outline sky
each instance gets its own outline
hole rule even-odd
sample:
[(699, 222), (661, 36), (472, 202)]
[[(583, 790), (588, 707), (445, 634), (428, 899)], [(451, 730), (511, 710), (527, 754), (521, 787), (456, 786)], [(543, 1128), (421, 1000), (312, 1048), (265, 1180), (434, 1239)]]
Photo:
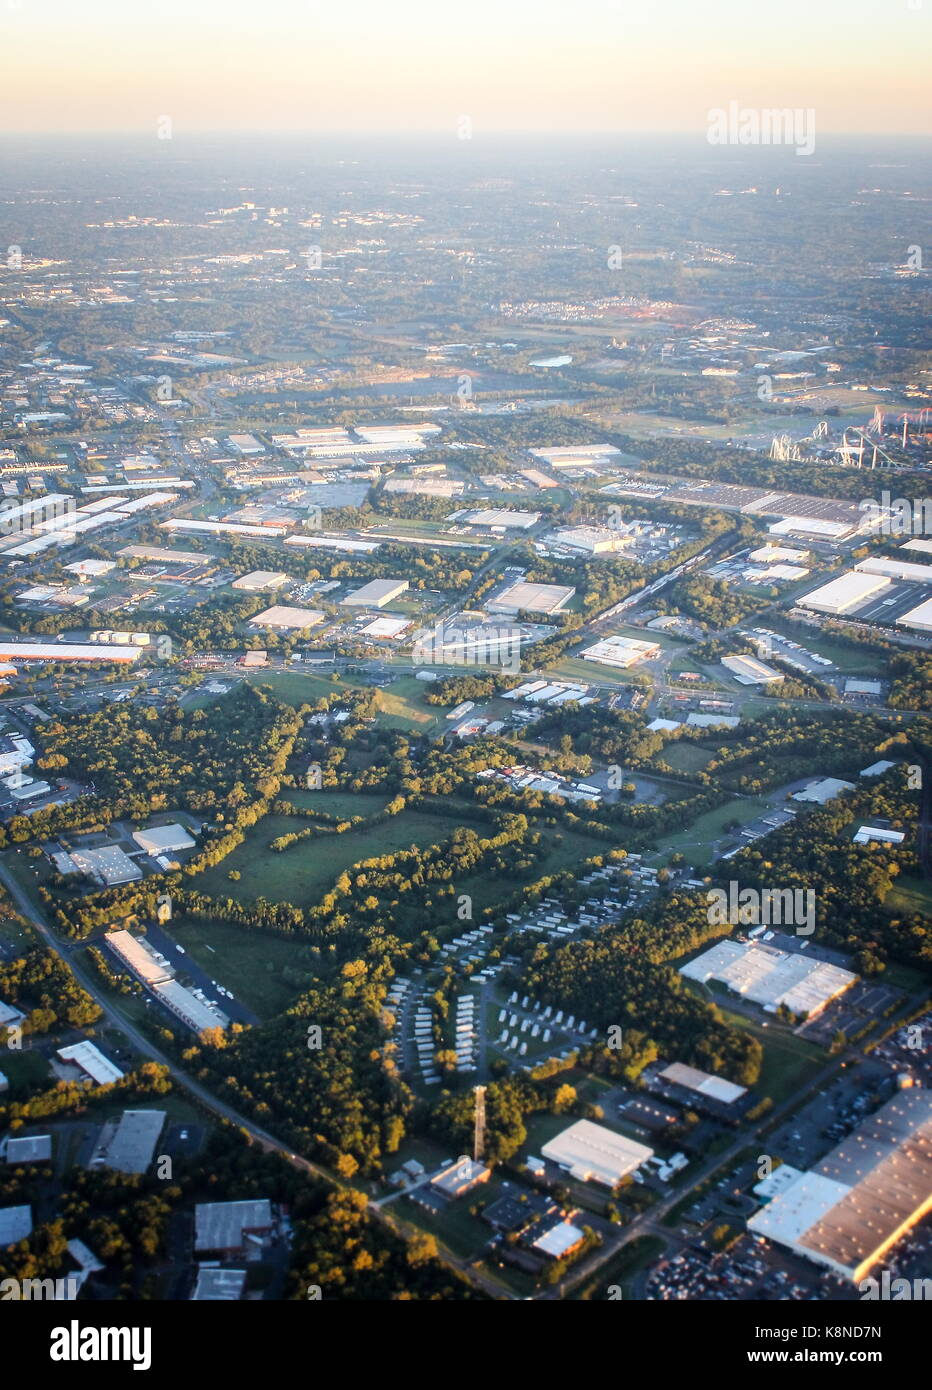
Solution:
[(155, 133), (161, 118), (170, 118), (173, 139), (187, 133), (258, 131), (459, 132), (466, 116), (474, 139), (493, 132), (624, 131), (705, 132), (711, 108), (812, 108), (821, 133), (930, 133), (927, 70), (932, 42), (932, 0), (561, 0), (0, 0), (0, 133), (61, 132)]

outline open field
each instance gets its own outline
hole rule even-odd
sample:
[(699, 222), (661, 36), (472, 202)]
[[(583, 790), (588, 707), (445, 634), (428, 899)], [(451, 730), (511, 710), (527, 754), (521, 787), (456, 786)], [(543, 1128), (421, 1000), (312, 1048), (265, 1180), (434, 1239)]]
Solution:
[(442, 707), (427, 705), (422, 699), (428, 687), (426, 682), (418, 681), (414, 676), (397, 679), (391, 686), (379, 690), (377, 695), (380, 712), (379, 722), (388, 727), (406, 730), (416, 730), (420, 733), (435, 732), (443, 722)]
[(315, 967), (315, 959), (308, 946), (301, 943), (216, 922), (198, 922), (179, 916), (170, 923), (171, 935), (200, 966), (232, 992), (237, 999), (265, 1019), (283, 1010), (294, 998), (300, 987), (297, 981), (289, 982), (282, 978), (284, 969), (312, 973)]
[(704, 769), (713, 755), (713, 751), (688, 742), (677, 742), (667, 746), (660, 755), (671, 767), (680, 772), (691, 773)]
[(381, 811), (387, 803), (388, 798), (384, 793), (356, 792), (322, 789), (316, 791), (298, 788), (283, 790), (282, 797), (297, 807), (341, 818), (360, 816), (367, 818)]
[(666, 839), (663, 850), (652, 856), (650, 862), (667, 861), (672, 853), (679, 851), (699, 867), (712, 863), (714, 843), (724, 837), (726, 825), (734, 821), (746, 825), (771, 809), (765, 801), (754, 798), (742, 798), (730, 801), (701, 815), (684, 830)]
[(245, 677), (252, 685), (269, 686), (277, 697), (285, 703), (297, 707), (344, 688), (358, 688), (359, 683), (346, 676), (341, 676), (339, 680), (333, 680), (328, 676), (298, 670), (274, 671), (257, 671)]
[[(344, 870), (359, 862), (389, 854), (414, 844), (422, 847), (442, 841), (450, 835), (457, 824), (419, 811), (406, 811), (372, 829), (361, 828), (338, 835), (326, 830), (280, 854), (269, 849), (271, 841), (285, 834), (305, 829), (305, 819), (271, 815), (262, 819), (248, 834), (246, 841), (219, 864), (197, 876), (193, 884), (203, 893), (250, 902), (261, 896), (270, 901), (289, 901), (300, 907), (314, 904)], [(231, 871), (240, 872), (239, 881), (228, 878)]]
[(729, 1024), (753, 1035), (763, 1046), (763, 1060), (760, 1079), (754, 1088), (761, 1098), (769, 1096), (776, 1107), (802, 1090), (829, 1061), (824, 1050), (767, 1021), (758, 1022), (728, 1010), (721, 996), (716, 995), (715, 1002)]
[(894, 914), (907, 914), (918, 913), (932, 917), (932, 884), (916, 878), (905, 876), (897, 880), (884, 902), (884, 906)]

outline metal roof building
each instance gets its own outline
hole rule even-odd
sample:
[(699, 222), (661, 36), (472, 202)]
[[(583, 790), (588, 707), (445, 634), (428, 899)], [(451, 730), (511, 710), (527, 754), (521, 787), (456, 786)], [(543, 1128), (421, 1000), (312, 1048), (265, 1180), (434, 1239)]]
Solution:
[(0, 659), (63, 662), (81, 660), (132, 663), (138, 659), (141, 653), (139, 648), (131, 645), (95, 643), (67, 643), (17, 641), (13, 642), (0, 642)]
[(103, 1126), (95, 1153), (88, 1167), (106, 1167), (126, 1173), (145, 1173), (149, 1166), (166, 1119), (166, 1112), (150, 1110), (125, 1110), (118, 1122), (112, 1121)]
[(409, 588), (409, 581), (402, 579), (375, 579), (350, 593), (341, 600), (341, 606), (353, 606), (381, 608), (399, 596)]
[(52, 1154), (52, 1140), (50, 1135), (35, 1135), (29, 1136), (8, 1137), (0, 1146), (0, 1152), (8, 1165), (49, 1160)]
[(76, 1065), (92, 1080), (99, 1085), (112, 1083), (122, 1078), (124, 1073), (113, 1063), (90, 1041), (82, 1040), (81, 1042), (59, 1049), (56, 1054), (61, 1060)]
[(603, 1126), (586, 1120), (580, 1120), (570, 1126), (545, 1145), (541, 1151), (544, 1158), (567, 1170), (575, 1178), (583, 1182), (594, 1181), (613, 1188), (626, 1176), (633, 1173), (653, 1155), (653, 1150)]
[(135, 831), (132, 836), (136, 844), (148, 854), (153, 856), (169, 852), (193, 848), (196, 842), (181, 824), (174, 823)]
[(782, 951), (759, 941), (740, 942), (725, 938), (680, 968), (679, 974), (704, 983), (711, 978), (720, 981), (742, 996), (771, 1010), (783, 1004), (794, 1013), (810, 1017), (856, 982), (857, 975), (833, 964), (798, 953)]
[(548, 615), (561, 611), (576, 593), (575, 587), (520, 581), (509, 586), (495, 598), (488, 601), (484, 605), (488, 612), (516, 613), (520, 611), (536, 612)]
[(163, 982), (172, 976), (173, 970), (162, 958), (157, 956), (148, 943), (134, 936), (128, 930), (118, 930), (107, 933), (103, 939), (105, 943), (133, 972), (143, 982), (151, 986)]
[(274, 605), (249, 620), (249, 628), (269, 628), (290, 631), (298, 631), (318, 625), (326, 616), (323, 611), (284, 605)]
[(932, 1094), (915, 1087), (898, 1093), (808, 1172), (802, 1174), (748, 1221), (749, 1229), (812, 1260), (857, 1283), (896, 1241), (932, 1209)]
[(271, 1230), (273, 1221), (270, 1199), (249, 1199), (239, 1201), (197, 1204), (195, 1210), (195, 1250), (236, 1250), (244, 1247), (249, 1234), (264, 1234)]
[(747, 1088), (741, 1087), (722, 1078), (681, 1063), (671, 1063), (658, 1074), (665, 1080), (727, 1104), (731, 1104), (747, 1093)]
[(247, 1275), (246, 1270), (228, 1269), (199, 1265), (197, 1281), (190, 1301), (237, 1301), (241, 1298)]
[(0, 1249), (7, 1247), (27, 1238), (31, 1234), (33, 1227), (31, 1205), (20, 1205), (0, 1208)]
[(229, 1018), (219, 1010), (207, 1005), (175, 980), (171, 979), (154, 985), (153, 992), (157, 999), (194, 1031), (199, 1033), (206, 1028), (226, 1027), (229, 1022)]
[(890, 585), (892, 581), (887, 576), (851, 571), (831, 580), (797, 601), (800, 606), (828, 614), (840, 614), (856, 609), (870, 598)]

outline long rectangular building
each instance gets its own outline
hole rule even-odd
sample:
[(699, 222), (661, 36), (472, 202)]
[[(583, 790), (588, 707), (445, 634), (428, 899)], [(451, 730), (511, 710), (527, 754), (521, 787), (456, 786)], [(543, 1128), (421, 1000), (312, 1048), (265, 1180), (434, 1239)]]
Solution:
[(869, 1118), (810, 1171), (800, 1174), (747, 1222), (749, 1229), (858, 1283), (886, 1252), (932, 1209), (932, 1093), (916, 1088), (901, 1091)]
[(132, 645), (108, 643), (69, 643), (17, 641), (13, 642), (0, 642), (0, 660), (47, 661), (57, 662), (88, 661), (134, 663), (141, 654), (140, 648)]
[(870, 598), (889, 586), (892, 582), (889, 576), (850, 571), (831, 580), (797, 601), (801, 607), (832, 615), (842, 614), (858, 608)]

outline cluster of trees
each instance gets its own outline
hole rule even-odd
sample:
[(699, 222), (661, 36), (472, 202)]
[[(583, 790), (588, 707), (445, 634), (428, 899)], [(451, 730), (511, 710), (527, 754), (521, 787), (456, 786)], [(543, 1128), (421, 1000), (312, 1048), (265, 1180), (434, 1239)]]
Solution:
[(691, 775), (700, 783), (752, 795), (818, 772), (850, 780), (865, 764), (877, 757), (880, 749), (889, 745), (891, 736), (887, 724), (873, 716), (834, 709), (811, 711), (781, 707), (731, 729), (716, 729), (697, 738), (679, 735), (714, 751), (704, 769)]
[(363, 959), (346, 961), (334, 982), (316, 982), (289, 1010), (260, 1029), (244, 1030), (222, 1048), (203, 1047), (187, 1051), (188, 1064), (218, 1095), (262, 1124), (271, 1124), (277, 1133), (300, 1151), (327, 1164), (345, 1179), (380, 1172), (384, 1155), (395, 1154), (405, 1132), (414, 1097), (398, 1075), (381, 1019), (381, 1003), (384, 993), (380, 968)]
[(692, 994), (670, 962), (716, 936), (730, 932), (732, 927), (710, 925), (704, 896), (679, 894), (658, 900), (644, 916), (633, 918), (588, 940), (578, 940), (557, 949), (540, 942), (531, 949), (521, 972), (524, 987), (543, 1001), (570, 1012), (605, 1030), (617, 1026), (629, 1051), (620, 1055), (632, 1075), (656, 1055), (668, 1055), (749, 1086), (758, 1079), (762, 1055), (758, 1042), (726, 1023), (719, 1009)]
[(240, 811), (251, 802), (267, 800), (276, 794), (300, 723), (298, 713), (244, 682), (230, 694), (212, 719), (205, 710), (185, 712), (174, 702), (161, 709), (123, 705), (81, 715), (60, 716), (42, 726), (43, 758), (72, 777), (94, 787), (94, 793), (63, 806), (12, 819), (0, 834), (0, 845), (103, 826), (120, 817), (142, 821), (154, 811), (180, 807), (193, 812), (213, 813), (219, 824), (238, 822)]
[(695, 573), (683, 578), (657, 596), (654, 605), (661, 612), (685, 615), (711, 628), (723, 628), (740, 622), (751, 612), (760, 607), (761, 598), (745, 594), (726, 581)]
[(77, 1114), (164, 1096), (171, 1088), (171, 1079), (166, 1067), (153, 1062), (145, 1062), (116, 1082), (99, 1085), (88, 1082), (58, 1082), (24, 1100), (9, 1100), (0, 1106), (0, 1126), (16, 1130), (31, 1122), (69, 1113)]
[[(815, 895), (815, 940), (851, 954), (860, 973), (875, 974), (883, 970), (888, 959), (932, 970), (932, 921), (915, 911), (894, 912), (884, 904), (899, 875), (918, 872), (916, 836), (919, 792), (909, 788), (905, 768), (899, 767), (822, 808), (812, 811), (747, 847), (729, 861), (726, 877), (740, 881), (742, 887), (813, 890)], [(852, 842), (857, 826), (880, 819), (907, 833), (901, 845), (859, 845)]]
[(66, 1026), (81, 1028), (93, 1025), (101, 1016), (101, 1009), (78, 983), (68, 966), (53, 952), (39, 945), (33, 945), (21, 956), (6, 962), (0, 962), (0, 998), (17, 1006), (26, 1016), (22, 1026), (24, 1034), (41, 1034)]

